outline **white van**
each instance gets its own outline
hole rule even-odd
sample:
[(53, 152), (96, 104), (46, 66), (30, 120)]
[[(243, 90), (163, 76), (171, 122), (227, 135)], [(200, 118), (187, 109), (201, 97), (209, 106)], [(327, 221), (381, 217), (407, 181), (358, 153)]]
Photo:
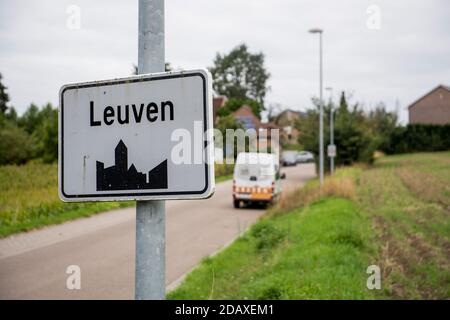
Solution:
[(262, 153), (240, 153), (238, 155), (234, 169), (233, 192), (233, 202), (235, 208), (239, 208), (242, 203), (246, 204), (255, 202), (268, 204), (276, 200), (281, 193), (281, 183), (280, 179), (284, 179), (286, 175), (281, 175), (279, 165), (278, 156), (274, 154)]

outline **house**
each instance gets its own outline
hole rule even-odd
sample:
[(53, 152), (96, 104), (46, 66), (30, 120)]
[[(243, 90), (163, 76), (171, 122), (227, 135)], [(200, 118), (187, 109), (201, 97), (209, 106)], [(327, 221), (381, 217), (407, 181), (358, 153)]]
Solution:
[(434, 124), (439, 125), (450, 124), (450, 86), (440, 85), (435, 88), (417, 100), (408, 107), (409, 115), (409, 124)]
[[(272, 129), (278, 129), (279, 134), (281, 135), (283, 131), (279, 126), (272, 122), (262, 122), (253, 112), (252, 108), (247, 105), (242, 105), (241, 107), (232, 113), (233, 117), (241, 124), (244, 130), (253, 129), (256, 131), (257, 144), (255, 146), (260, 150), (274, 150), (275, 153), (278, 149), (278, 139), (272, 140)], [(218, 112), (227, 102), (227, 98), (223, 96), (215, 97), (213, 101), (214, 115), (214, 122), (216, 125), (219, 117)], [(215, 153), (216, 160), (224, 157), (221, 148), (216, 148)]]
[(228, 100), (229, 99), (225, 96), (218, 96), (213, 98), (213, 123), (215, 124), (217, 123), (218, 113), (219, 109), (223, 107), (226, 103)]
[[(253, 112), (250, 106), (244, 105), (237, 110), (232, 114), (240, 124), (241, 123), (244, 129), (255, 129), (257, 134), (258, 140), (258, 148), (270, 148), (271, 143), (269, 142), (272, 137), (273, 129), (277, 129), (280, 135), (282, 132), (281, 128), (272, 122), (267, 122), (263, 123)], [(271, 142), (277, 143), (277, 146), (271, 146), (274, 148), (278, 148), (278, 141), (276, 140)]]
[(291, 109), (286, 109), (280, 113), (275, 117), (274, 122), (278, 125), (283, 127), (286, 126), (293, 126), (297, 120), (298, 120), (304, 115), (302, 112), (293, 110)]
[(253, 112), (250, 106), (246, 105), (242, 105), (238, 110), (236, 110), (233, 114), (237, 121), (241, 123), (244, 129), (255, 129), (259, 137), (260, 130), (267, 129), (267, 137), (270, 138), (271, 129), (281, 129), (279, 126), (272, 122), (263, 123)]
[(258, 129), (261, 125), (261, 121), (253, 112), (250, 106), (246, 105), (244, 105), (234, 112), (233, 113), (234, 118), (235, 117), (238, 122), (240, 122), (244, 129)]
[(304, 113), (290, 109), (286, 109), (279, 114), (275, 117), (274, 122), (283, 129), (283, 133), (280, 135), (281, 137), (282, 144), (294, 144), (298, 143), (299, 132), (296, 127), (296, 123), (300, 118), (304, 116)]

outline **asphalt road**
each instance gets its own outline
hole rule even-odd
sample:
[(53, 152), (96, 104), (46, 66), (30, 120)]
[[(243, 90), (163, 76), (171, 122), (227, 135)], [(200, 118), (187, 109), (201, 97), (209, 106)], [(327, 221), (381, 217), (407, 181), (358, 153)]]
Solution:
[[(104, 213), (31, 232), (16, 235), (0, 240), (0, 299), (134, 299), (135, 208), (128, 208)], [(167, 236), (166, 259), (166, 283), (169, 290), (182, 281), (184, 275), (199, 263), (203, 257), (213, 254), (233, 241), (239, 234), (243, 232), (263, 214), (264, 210), (256, 208), (244, 208), (236, 210), (232, 207), (231, 181), (216, 184), (216, 191), (213, 197), (206, 200), (168, 201), (166, 205), (167, 219), (166, 232)], [(287, 192), (315, 176), (313, 164), (305, 164), (282, 169), (288, 177), (283, 182), (283, 192)], [(69, 290), (66, 286), (67, 277), (66, 270), (69, 265), (78, 265), (81, 270), (81, 290)]]

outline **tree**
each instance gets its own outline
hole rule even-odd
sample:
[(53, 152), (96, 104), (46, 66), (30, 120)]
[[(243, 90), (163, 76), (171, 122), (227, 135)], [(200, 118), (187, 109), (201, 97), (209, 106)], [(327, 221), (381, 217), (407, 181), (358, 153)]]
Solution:
[[(334, 142), (337, 147), (337, 156), (335, 159), (335, 164), (349, 165), (355, 162), (366, 162), (371, 163), (373, 160), (373, 154), (379, 144), (378, 136), (373, 134), (370, 128), (367, 118), (357, 103), (350, 108), (344, 91), (341, 95), (339, 106), (334, 108), (332, 101), (324, 107), (324, 144), (326, 147), (329, 143), (329, 126), (325, 125), (329, 123), (329, 116), (331, 108), (335, 109), (334, 134)], [(302, 117), (298, 122), (297, 127), (300, 132), (299, 141), (306, 149), (315, 153), (318, 159), (319, 133), (319, 106), (318, 99), (313, 99), (314, 108), (307, 111), (306, 117)], [(325, 170), (329, 167), (325, 165)]]
[(0, 113), (0, 165), (7, 164), (22, 164), (34, 158), (40, 158), (46, 162), (52, 162), (57, 160), (58, 148), (58, 111), (49, 103), (40, 109), (33, 103), (20, 118), (13, 107), (9, 107), (6, 114)]
[(50, 163), (57, 160), (58, 154), (58, 114), (57, 109), (53, 107), (49, 102), (39, 113), (39, 117), (40, 121), (37, 127), (33, 133), (33, 138), (38, 141), (38, 145), (37, 156), (42, 158), (44, 162)]
[(33, 157), (35, 149), (33, 142), (30, 136), (26, 131), (7, 120), (3, 120), (0, 126), (0, 165), (11, 164), (22, 164)]
[(5, 118), (13, 123), (17, 124), (18, 118), (19, 118), (17, 112), (13, 106), (10, 106), (5, 114)]
[(7, 87), (4, 86), (2, 82), (2, 76), (0, 72), (0, 112), (1, 114), (5, 114), (8, 108), (7, 103), (8, 105), (9, 100), (9, 96), (7, 92), (6, 91)]
[[(222, 55), (218, 52), (215, 58), (213, 64), (209, 69), (213, 77), (213, 85), (214, 89), (218, 94), (226, 96), (230, 98), (245, 99), (253, 99), (262, 106), (260, 111), (264, 110), (264, 102), (265, 96), (269, 88), (267, 84), (270, 75), (266, 70), (264, 64), (264, 54), (261, 52), (253, 54), (249, 52), (246, 44), (241, 44), (233, 49), (230, 53)], [(258, 112), (257, 116), (261, 116)]]
[(39, 109), (37, 105), (33, 103), (30, 104), (30, 105), (23, 115), (19, 118), (18, 122), (19, 126), (23, 128), (27, 133), (32, 134), (41, 123), (41, 115)]
[(368, 120), (369, 126), (374, 135), (377, 135), (380, 143), (379, 148), (383, 151), (387, 152), (391, 148), (390, 143), (391, 142), (390, 138), (393, 134), (397, 127), (398, 117), (396, 112), (388, 112), (385, 105), (383, 103), (379, 103), (374, 110), (371, 111), (368, 116)]

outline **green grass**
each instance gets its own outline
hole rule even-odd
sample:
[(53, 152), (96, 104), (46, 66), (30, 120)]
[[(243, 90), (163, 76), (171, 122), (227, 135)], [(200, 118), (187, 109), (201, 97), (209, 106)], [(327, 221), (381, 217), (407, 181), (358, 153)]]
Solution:
[(227, 174), (227, 175), (216, 177), (215, 180), (216, 183), (225, 182), (223, 181), (231, 180), (233, 178), (233, 174)]
[[(57, 179), (57, 164), (45, 164), (38, 162), (31, 162), (25, 165), (19, 166), (14, 165), (0, 166), (0, 237), (4, 237), (18, 232), (27, 231), (48, 225), (56, 224), (81, 217), (87, 217), (97, 213), (128, 206), (134, 205), (134, 201), (120, 202), (99, 202), (65, 203), (60, 200), (58, 196)], [(232, 166), (228, 165), (216, 165), (216, 174), (221, 175), (215, 178), (217, 183), (224, 181), (232, 178)]]
[(5, 166), (0, 166), (0, 237), (4, 237), (11, 234), (22, 231), (26, 231), (47, 225), (59, 223), (80, 217), (86, 217), (96, 213), (121, 207), (132, 205), (132, 202), (102, 202), (92, 203), (88, 202), (80, 203), (64, 203), (59, 199), (57, 191), (57, 164), (44, 164), (37, 162), (33, 162), (26, 165), (18, 166), (11, 165)]
[[(339, 169), (333, 178), (327, 178), (321, 190), (316, 181), (311, 181), (303, 189), (286, 196), (246, 233), (223, 251), (214, 257), (204, 259), (195, 270), (188, 275), (182, 284), (167, 296), (171, 299), (396, 299), (449, 299), (450, 292), (450, 152), (441, 152), (382, 157), (371, 167), (359, 166)], [(382, 290), (367, 290), (366, 285), (367, 277), (366, 270), (369, 265), (378, 265), (381, 270)]]
[(378, 161), (372, 169), (364, 171), (360, 176), (358, 192), (358, 200), (360, 204), (371, 217), (380, 247), (377, 259), (382, 271), (385, 292), (394, 298), (401, 298), (446, 299), (450, 298), (450, 238), (450, 152), (428, 153), (396, 156), (383, 158)]

